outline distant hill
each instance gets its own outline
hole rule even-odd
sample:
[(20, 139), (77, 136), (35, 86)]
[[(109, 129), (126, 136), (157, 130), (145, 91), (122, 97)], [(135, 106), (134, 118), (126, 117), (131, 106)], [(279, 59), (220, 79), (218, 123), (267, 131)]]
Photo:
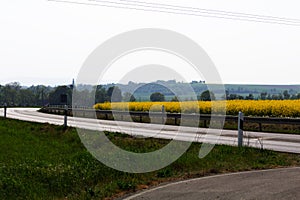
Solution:
[[(122, 93), (128, 92), (133, 93), (137, 100), (142, 101), (148, 101), (151, 94), (155, 92), (160, 92), (166, 96), (166, 100), (170, 100), (174, 96), (175, 92), (178, 95), (182, 95), (182, 99), (189, 100), (195, 95), (191, 94), (188, 94), (184, 91), (189, 91), (188, 88), (192, 87), (196, 95), (200, 95), (204, 91), (208, 89), (208, 87), (219, 88), (223, 85), (213, 84), (206, 84), (200, 80), (200, 82), (194, 81), (190, 83), (177, 82), (173, 80), (169, 81), (158, 81), (150, 83), (138, 83), (130, 82), (127, 84), (108, 84), (103, 86), (107, 89), (113, 86), (117, 86), (121, 89)], [(289, 95), (296, 95), (300, 93), (300, 85), (260, 85), (238, 84), (225, 84), (224, 87), (228, 94), (234, 94), (239, 95), (245, 97), (251, 93), (256, 99), (260, 97), (261, 93), (265, 93), (268, 95), (276, 95), (283, 94), (284, 91), (288, 91)], [(219, 92), (215, 95), (219, 97), (225, 93), (223, 91), (219, 90)]]

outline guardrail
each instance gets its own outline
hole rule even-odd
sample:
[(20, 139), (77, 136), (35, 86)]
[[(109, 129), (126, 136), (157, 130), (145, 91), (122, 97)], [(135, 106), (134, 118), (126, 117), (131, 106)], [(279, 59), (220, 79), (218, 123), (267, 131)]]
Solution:
[[(72, 116), (76, 111), (76, 116), (89, 117), (95, 117), (95, 113), (98, 118), (106, 119), (110, 119), (123, 120), (124, 117), (135, 117), (139, 119), (138, 121), (143, 122), (144, 118), (154, 117), (165, 117), (168, 119), (174, 119), (174, 125), (178, 125), (181, 118), (188, 119), (197, 119), (203, 122), (203, 126), (206, 127), (212, 116), (207, 114), (193, 114), (177, 113), (147, 112), (126, 111), (108, 110), (97, 110), (84, 107), (79, 107), (75, 109), (68, 107), (67, 109), (63, 106), (52, 106), (50, 107), (44, 107), (39, 111), (47, 113), (59, 114), (64, 115), (66, 111), (66, 114)], [(257, 123), (259, 126), (259, 131), (262, 131), (262, 124), (283, 124), (296, 125), (300, 125), (300, 118), (292, 118), (258, 117), (244, 117), (244, 123)], [(238, 116), (232, 116), (228, 115), (224, 116), (218, 115), (214, 115), (213, 118), (216, 121), (222, 121), (224, 118), (226, 122), (230, 121), (234, 122), (238, 122)]]

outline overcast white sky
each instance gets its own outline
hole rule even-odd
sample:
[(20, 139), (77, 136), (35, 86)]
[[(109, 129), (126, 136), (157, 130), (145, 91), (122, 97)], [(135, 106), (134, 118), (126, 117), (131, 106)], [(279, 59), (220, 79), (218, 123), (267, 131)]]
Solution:
[[(140, 11), (94, 6), (60, 3), (43, 0), (1, 0), (0, 5), (0, 84), (16, 81), (24, 85), (40, 84), (57, 85), (71, 83), (72, 78), (76, 78), (80, 68), (91, 52), (109, 38), (124, 32), (141, 28), (160, 28), (172, 30), (187, 36), (199, 44), (207, 53), (215, 64), (224, 83), (280, 84), (300, 84), (300, 26), (290, 26), (221, 19)], [(300, 4), (299, 0), (195, 0), (170, 0), (163, 3), (184, 6), (191, 6), (208, 9), (215, 9), (229, 11), (300, 19)], [(103, 82), (113, 81), (118, 78), (112, 75)], [(162, 64), (158, 61), (151, 63), (144, 63), (144, 65), (151, 64)], [(147, 2), (162, 2), (157, 0), (148, 0)], [(190, 80), (194, 79), (193, 72), (191, 71)], [(139, 61), (139, 65), (143, 64)]]

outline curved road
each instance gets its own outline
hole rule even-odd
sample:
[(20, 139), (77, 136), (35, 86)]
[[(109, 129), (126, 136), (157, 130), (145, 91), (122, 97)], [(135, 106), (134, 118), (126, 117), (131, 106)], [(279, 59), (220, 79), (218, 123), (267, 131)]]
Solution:
[[(152, 137), (181, 140), (184, 141), (189, 141), (204, 142), (216, 144), (223, 144), (235, 146), (237, 145), (237, 131), (227, 130), (222, 130), (221, 136), (217, 136), (219, 130), (210, 130), (202, 128), (184, 127), (166, 125), (152, 124), (148, 124), (128, 122), (112, 121), (81, 118), (68, 117), (68, 125), (74, 127), (94, 130), (120, 132), (137, 136)], [(268, 149), (285, 152), (300, 153), (300, 135), (266, 133), (258, 132), (244, 132), (244, 145), (252, 146), (252, 147)], [(38, 108), (8, 108), (7, 113), (7, 117), (21, 120), (55, 124), (58, 125), (63, 125), (63, 116), (41, 113), (37, 112)], [(3, 109), (0, 109), (0, 116), (3, 116)]]
[(285, 169), (279, 169), (256, 171), (245, 172), (221, 175), (211, 176), (173, 183), (147, 190), (126, 198), (124, 200), (148, 200), (152, 199), (167, 200), (186, 200), (217, 199), (240, 200), (253, 199), (276, 200), (286, 199), (291, 200), (295, 200), (300, 199), (300, 168), (287, 168)]

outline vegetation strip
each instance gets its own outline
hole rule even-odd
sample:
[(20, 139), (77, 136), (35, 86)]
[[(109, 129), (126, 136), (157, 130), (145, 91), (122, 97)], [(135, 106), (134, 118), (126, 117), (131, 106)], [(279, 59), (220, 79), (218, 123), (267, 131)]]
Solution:
[(245, 116), (277, 117), (300, 117), (300, 100), (229, 100), (225, 101), (198, 101), (170, 102), (115, 102), (111, 103), (109, 102), (96, 104), (94, 107), (95, 109), (104, 110), (139, 111), (145, 111), (143, 112), (153, 111), (160, 112), (163, 104), (166, 112), (173, 113), (192, 113), (211, 114), (212, 112), (215, 114), (219, 113), (224, 114), (224, 109), (226, 106), (226, 115), (232, 115), (237, 116), (239, 111), (243, 112)]
[[(216, 146), (209, 155), (203, 159), (199, 159), (198, 155), (201, 144), (193, 144), (185, 154), (178, 160), (171, 165), (165, 168), (154, 172), (142, 174), (131, 174), (117, 171), (107, 167), (92, 157), (90, 153), (84, 148), (74, 128), (65, 128), (53, 125), (25, 122), (16, 120), (0, 118), (0, 199), (60, 199), (64, 198), (73, 199), (102, 199), (116, 197), (125, 193), (147, 188), (152, 185), (156, 185), (162, 182), (205, 176), (215, 174), (248, 170), (284, 167), (287, 166), (300, 166), (300, 160), (299, 155), (283, 153), (247, 148), (241, 148), (226, 146)], [(167, 144), (169, 140), (137, 138), (118, 133), (112, 133), (106, 132), (107, 137), (115, 144), (126, 150), (139, 153), (157, 150)]]

